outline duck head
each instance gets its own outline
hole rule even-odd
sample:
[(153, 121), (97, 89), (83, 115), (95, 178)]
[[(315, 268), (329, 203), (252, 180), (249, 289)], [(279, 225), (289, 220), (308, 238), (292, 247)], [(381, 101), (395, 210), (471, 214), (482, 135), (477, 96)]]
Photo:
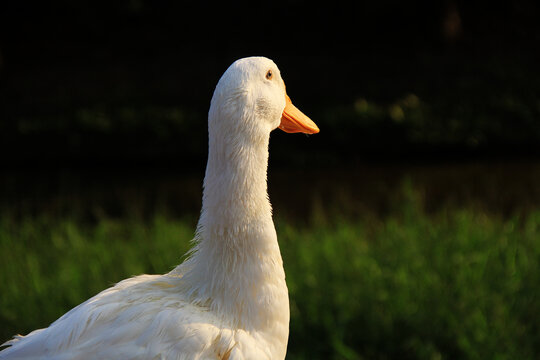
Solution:
[(243, 134), (253, 139), (267, 137), (271, 131), (277, 128), (289, 133), (300, 132), (310, 134), (318, 133), (319, 129), (316, 124), (293, 105), (286, 92), (285, 85), (278, 68), (272, 60), (264, 57), (250, 57), (237, 60), (227, 69), (217, 84), (211, 103), (209, 114), (209, 132), (217, 131), (222, 134), (233, 132), (237, 135)]

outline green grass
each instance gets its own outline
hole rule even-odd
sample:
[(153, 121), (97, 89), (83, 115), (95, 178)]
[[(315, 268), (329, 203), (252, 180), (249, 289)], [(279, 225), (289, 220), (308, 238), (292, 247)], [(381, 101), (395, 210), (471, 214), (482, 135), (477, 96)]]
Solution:
[[(277, 218), (276, 225), (284, 259), (291, 298), (291, 329), (288, 359), (535, 359), (540, 350), (540, 211), (504, 219), (498, 216), (465, 209), (449, 209), (428, 215), (422, 210), (421, 201), (409, 194), (399, 209), (384, 217), (367, 214), (359, 220), (314, 211), (311, 222), (299, 225)], [(164, 273), (181, 261), (192, 237), (195, 221), (156, 215), (150, 220), (105, 218), (91, 224), (69, 217), (55, 218), (44, 216), (16, 219), (5, 213), (0, 220), (0, 340), (7, 340), (11, 335), (46, 326), (69, 309), (123, 278), (142, 273)]]

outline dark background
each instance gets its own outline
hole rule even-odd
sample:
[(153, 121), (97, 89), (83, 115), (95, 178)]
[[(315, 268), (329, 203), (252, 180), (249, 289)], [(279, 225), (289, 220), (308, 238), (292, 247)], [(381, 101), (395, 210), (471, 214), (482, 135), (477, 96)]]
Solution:
[(479, 201), (488, 209), (507, 214), (523, 206), (535, 206), (540, 200), (537, 179), (540, 150), (540, 88), (538, 3), (524, 0), (503, 3), (484, 1), (386, 1), (314, 3), (300, 0), (287, 3), (229, 2), (132, 1), (104, 2), (87, 1), (15, 2), (4, 3), (0, 12), (0, 152), (2, 156), (2, 207), (22, 214), (42, 210), (71, 212), (81, 198), (80, 209), (89, 208), (88, 198), (113, 213), (119, 201), (116, 189), (132, 188), (123, 198), (134, 198), (133, 193), (145, 192), (149, 199), (162, 198), (179, 212), (198, 212), (207, 147), (206, 115), (213, 89), (222, 73), (233, 61), (244, 56), (263, 55), (277, 61), (293, 101), (321, 127), (321, 133), (310, 137), (274, 132), (271, 140), (270, 191), (275, 201), (288, 198), (287, 172), (305, 173), (315, 191), (346, 187), (369, 207), (384, 210), (393, 199), (386, 195), (407, 175), (424, 186), (432, 207), (447, 203)]
[(540, 147), (538, 46), (540, 39), (537, 2), (521, 0), (497, 4), (487, 1), (386, 1), (345, 3), (337, 2), (318, 4), (301, 1), (276, 4), (248, 2), (215, 4), (203, 2), (151, 1), (121, 1), (97, 3), (93, 1), (12, 2), (2, 5), (0, 45), (0, 138), (4, 164), (9, 168), (70, 166), (80, 164), (120, 166), (177, 162), (181, 159), (183, 166), (202, 168), (206, 154), (206, 114), (212, 92), (219, 77), (232, 61), (243, 56), (263, 55), (274, 59), (281, 69), (292, 99), (321, 126), (321, 134), (309, 140), (309, 151), (303, 141), (284, 139), (284, 134), (275, 134), (275, 155), (280, 159), (294, 147), (293, 164), (317, 152), (317, 163), (361, 161), (435, 161), (476, 157), (538, 157)]

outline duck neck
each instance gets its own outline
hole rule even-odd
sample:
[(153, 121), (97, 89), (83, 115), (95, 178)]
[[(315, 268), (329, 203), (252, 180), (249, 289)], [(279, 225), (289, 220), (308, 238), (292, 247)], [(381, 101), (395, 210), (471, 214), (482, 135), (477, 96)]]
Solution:
[(267, 193), (267, 173), (269, 136), (253, 141), (240, 141), (217, 139), (211, 135), (209, 143), (209, 155), (204, 184), (202, 211), (199, 225), (205, 228), (226, 228), (259, 224), (264, 223), (272, 225), (271, 207)]
[(244, 142), (219, 138), (210, 134), (209, 145), (209, 156), (205, 178), (202, 210), (198, 226), (197, 244), (191, 257), (187, 262), (188, 267), (184, 277), (189, 284), (191, 296), (196, 300), (208, 306), (218, 314), (224, 314), (239, 327), (249, 329), (267, 329), (272, 332), (278, 327), (288, 329), (289, 314), (288, 299), (282, 260), (272, 219), (271, 208), (267, 193), (267, 172), (269, 135), (255, 141)]

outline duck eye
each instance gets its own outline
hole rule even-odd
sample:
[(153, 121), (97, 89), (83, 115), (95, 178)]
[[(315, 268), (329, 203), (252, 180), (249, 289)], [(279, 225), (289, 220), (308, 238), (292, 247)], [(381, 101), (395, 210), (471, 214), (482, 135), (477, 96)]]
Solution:
[(266, 74), (266, 79), (271, 80), (273, 76), (273, 74), (272, 70), (268, 70)]

